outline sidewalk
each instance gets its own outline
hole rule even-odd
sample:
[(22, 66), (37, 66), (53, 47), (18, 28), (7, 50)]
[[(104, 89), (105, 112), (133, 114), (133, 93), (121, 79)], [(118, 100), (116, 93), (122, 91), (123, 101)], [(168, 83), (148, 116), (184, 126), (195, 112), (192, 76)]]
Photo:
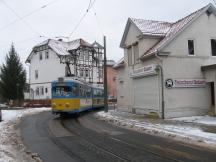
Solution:
[(200, 116), (180, 118), (168, 119), (164, 120), (160, 119), (151, 119), (141, 115), (137, 115), (129, 113), (121, 112), (115, 110), (111, 110), (107, 113), (103, 112), (99, 112), (95, 115), (100, 119), (106, 121), (115, 125), (129, 129), (154, 135), (171, 138), (177, 140), (191, 143), (199, 145), (205, 145), (216, 149), (216, 117), (204, 116)]

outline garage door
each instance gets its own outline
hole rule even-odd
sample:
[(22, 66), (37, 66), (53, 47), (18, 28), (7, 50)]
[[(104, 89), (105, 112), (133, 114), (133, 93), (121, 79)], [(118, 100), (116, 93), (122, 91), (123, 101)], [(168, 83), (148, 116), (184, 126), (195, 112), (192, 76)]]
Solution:
[(159, 95), (158, 80), (158, 76), (149, 76), (151, 77), (147, 77), (136, 79), (133, 80), (134, 86), (134, 107), (137, 108), (152, 110), (157, 111), (159, 108)]

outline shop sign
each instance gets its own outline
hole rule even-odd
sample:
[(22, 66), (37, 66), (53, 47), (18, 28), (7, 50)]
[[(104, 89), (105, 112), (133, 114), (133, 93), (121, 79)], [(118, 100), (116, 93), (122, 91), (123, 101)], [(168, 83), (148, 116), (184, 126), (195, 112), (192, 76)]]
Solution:
[(188, 88), (199, 87), (203, 87), (207, 84), (206, 83), (205, 79), (166, 79), (165, 84), (166, 87), (169, 88)]
[(151, 65), (144, 66), (140, 68), (134, 69), (133, 70), (130, 74), (131, 79), (132, 78), (136, 78), (146, 76), (153, 75), (157, 74), (156, 69), (155, 71), (156, 66), (155, 64), (151, 64)]

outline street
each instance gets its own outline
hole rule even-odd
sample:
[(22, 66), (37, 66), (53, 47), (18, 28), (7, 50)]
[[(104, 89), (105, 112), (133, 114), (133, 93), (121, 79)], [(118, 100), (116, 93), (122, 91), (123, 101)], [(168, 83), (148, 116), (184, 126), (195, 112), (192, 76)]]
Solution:
[(216, 153), (213, 151), (195, 146), (188, 145), (184, 143), (178, 142), (172, 140), (154, 136), (125, 129), (120, 128), (99, 120), (94, 117), (94, 112), (90, 112), (83, 114), (79, 117), (75, 118), (75, 117), (66, 118), (62, 119), (51, 114), (51, 112), (45, 112), (35, 115), (26, 117), (22, 121), (20, 125), (22, 137), (25, 145), (32, 152), (38, 153), (41, 158), (44, 162), (67, 162), (72, 161), (77, 162), (86, 161), (91, 162), (95, 161), (102, 162), (122, 161), (137, 162), (163, 162), (182, 161), (187, 162), (198, 161), (203, 162), (205, 161), (212, 162), (216, 161)]

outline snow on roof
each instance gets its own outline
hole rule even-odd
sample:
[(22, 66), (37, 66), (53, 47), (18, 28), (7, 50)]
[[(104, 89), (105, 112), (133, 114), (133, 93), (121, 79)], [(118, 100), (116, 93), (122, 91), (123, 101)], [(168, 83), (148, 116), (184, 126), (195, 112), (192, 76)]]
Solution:
[(186, 28), (189, 24), (203, 13), (207, 11), (209, 8), (213, 8), (215, 10), (214, 6), (210, 3), (210, 4), (200, 9), (185, 17), (181, 19), (176, 22), (171, 24), (170, 28), (166, 33), (163, 39), (161, 40), (148, 50), (141, 58), (145, 57), (147, 55), (151, 55), (151, 54), (156, 52), (162, 48), (171, 41), (173, 41), (171, 40), (177, 36), (177, 34), (178, 34)]
[(93, 47), (92, 44), (91, 44), (87, 42), (82, 39), (77, 39), (72, 41), (66, 42), (65, 42), (61, 40), (48, 39), (40, 43), (33, 47), (33, 50), (28, 57), (26, 61), (26, 62), (30, 62), (31, 58), (32, 55), (35, 48), (45, 45), (48, 45), (52, 50), (56, 52), (56, 54), (61, 55), (70, 55), (69, 51), (71, 51), (77, 49), (81, 46), (89, 47)]
[(168, 31), (170, 28), (172, 24), (168, 22), (159, 21), (147, 20), (140, 19), (130, 18), (132, 21), (139, 29), (142, 33), (142, 34), (149, 35), (161, 36), (165, 36)]
[(124, 57), (122, 58), (116, 62), (113, 66), (114, 69), (116, 69), (123, 66), (124, 64)]

